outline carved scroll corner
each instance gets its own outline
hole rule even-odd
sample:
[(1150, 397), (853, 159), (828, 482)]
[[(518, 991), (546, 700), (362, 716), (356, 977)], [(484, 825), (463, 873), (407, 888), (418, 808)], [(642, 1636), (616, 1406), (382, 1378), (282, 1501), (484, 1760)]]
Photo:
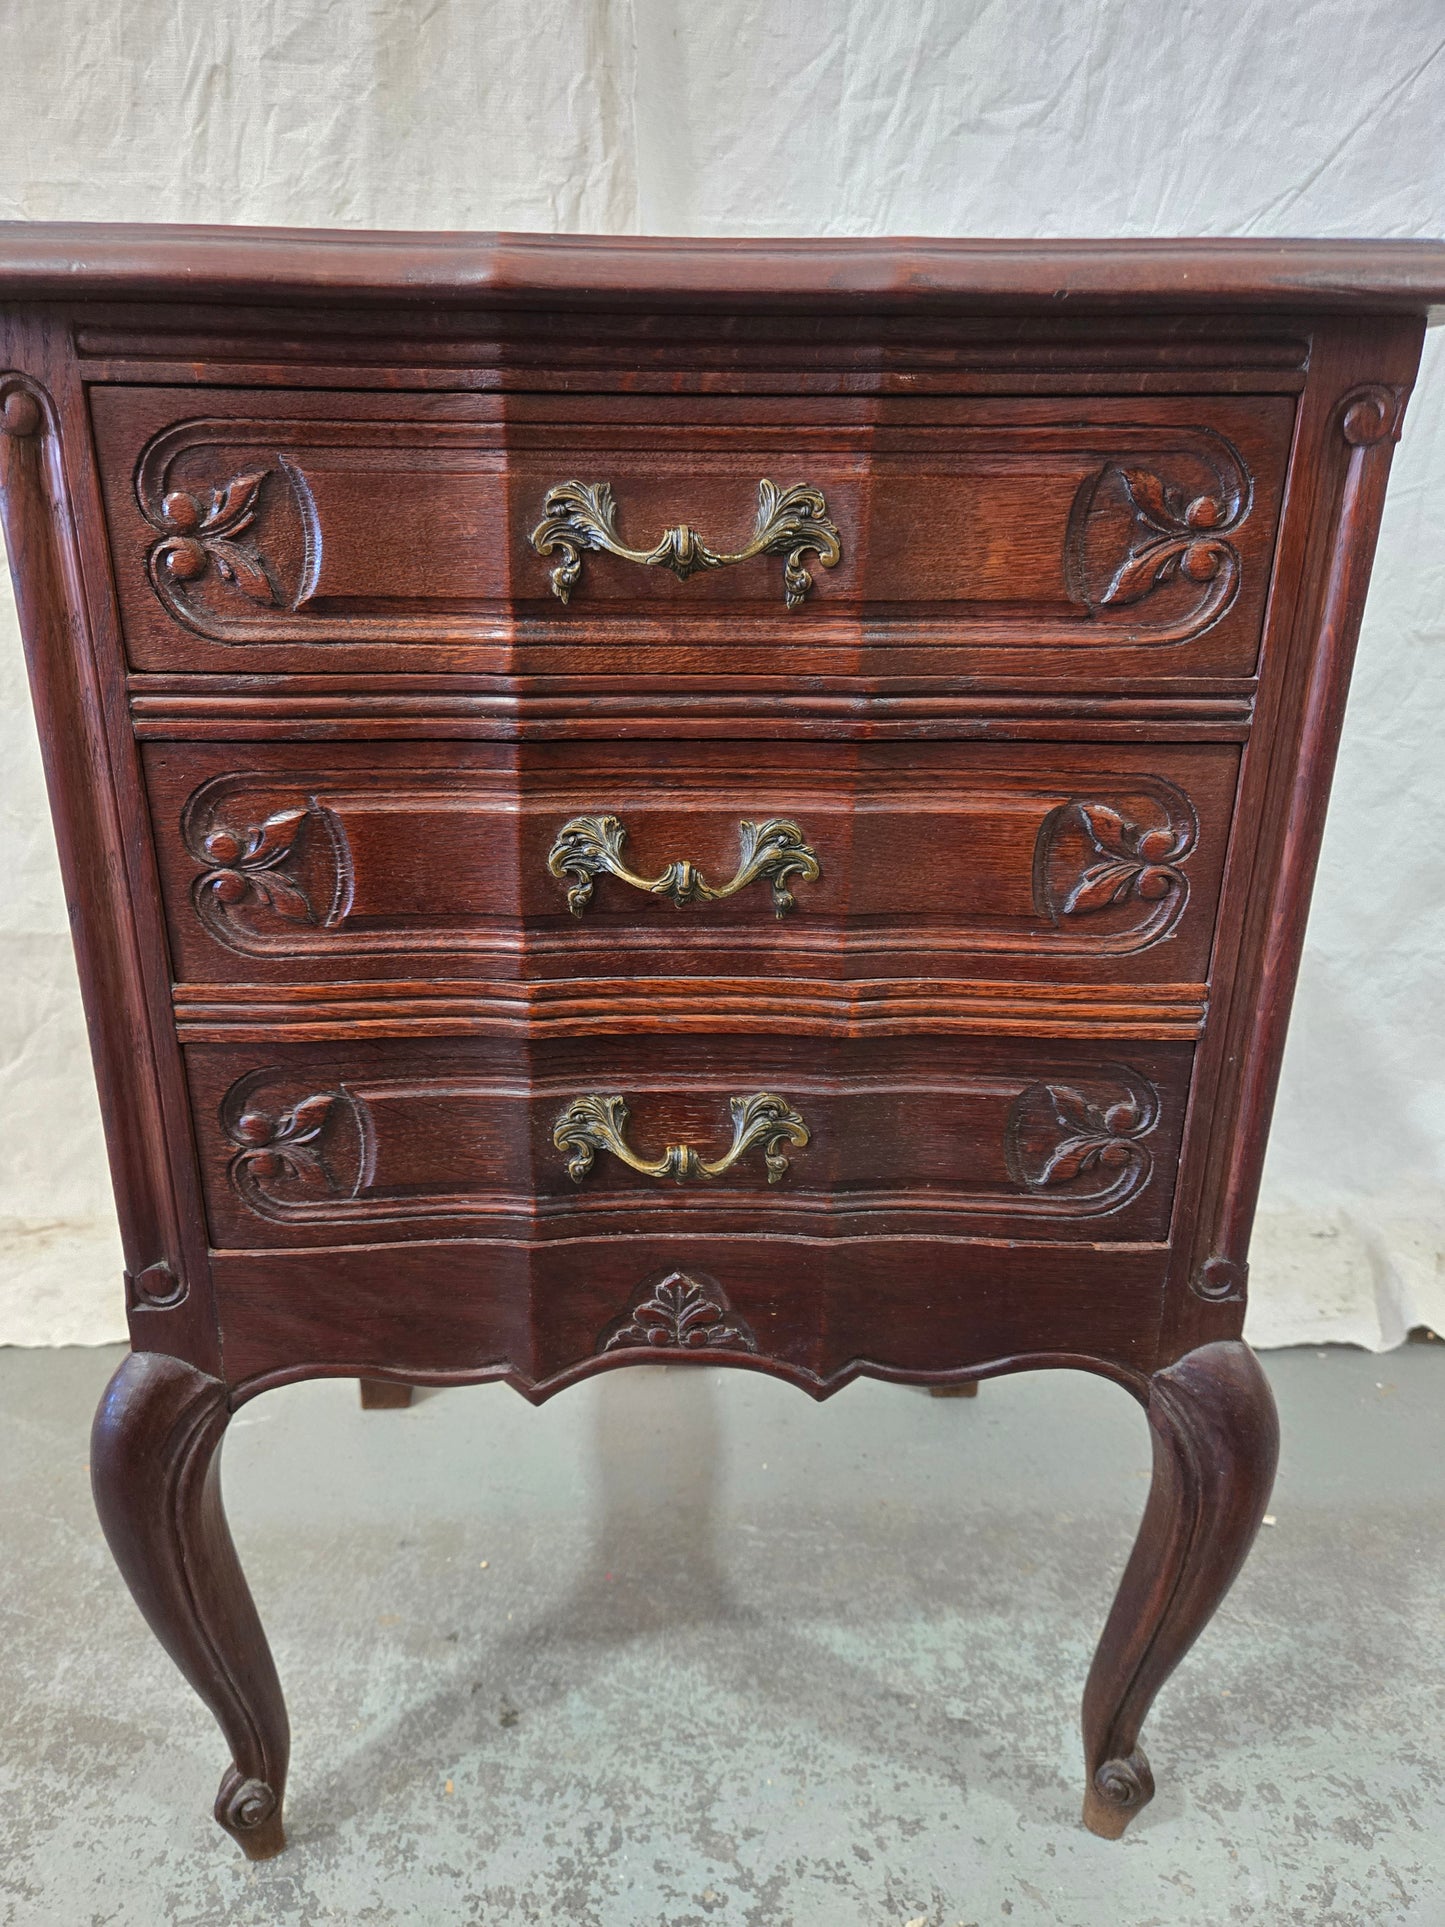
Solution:
[(166, 1261), (151, 1264), (135, 1274), (127, 1270), (124, 1275), (127, 1303), (133, 1309), (162, 1310), (174, 1308), (185, 1300), (188, 1294), (188, 1286), (183, 1276)]
[(1407, 391), (1401, 386), (1382, 383), (1365, 383), (1347, 392), (1340, 400), (1337, 411), (1341, 434), (1348, 445), (1368, 447), (1388, 440), (1397, 441), (1402, 431)]
[(734, 1311), (724, 1291), (713, 1279), (673, 1270), (654, 1283), (642, 1287), (627, 1312), (604, 1329), (596, 1348), (597, 1355), (623, 1350), (724, 1351), (758, 1352), (756, 1337), (748, 1324)]
[(1249, 1268), (1247, 1263), (1233, 1260), (1221, 1255), (1213, 1255), (1204, 1260), (1196, 1269), (1189, 1280), (1192, 1291), (1200, 1298), (1213, 1303), (1240, 1302), (1245, 1300)]
[(27, 439), (38, 434), (46, 422), (46, 409), (41, 389), (28, 377), (20, 372), (0, 372), (0, 432), (14, 439)]

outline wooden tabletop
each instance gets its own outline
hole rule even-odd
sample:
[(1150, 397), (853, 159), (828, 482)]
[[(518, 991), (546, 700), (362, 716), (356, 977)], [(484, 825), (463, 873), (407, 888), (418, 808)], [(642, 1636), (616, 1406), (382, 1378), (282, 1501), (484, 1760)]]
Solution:
[(2, 222), (0, 226), (0, 298), (326, 300), (335, 298), (483, 303), (821, 304), (1111, 307), (1142, 302), (1184, 307), (1247, 306), (1391, 309), (1445, 318), (1445, 242), (1416, 240), (1205, 239), (1059, 240), (912, 238), (735, 240), (443, 232), (419, 233), (194, 225)]

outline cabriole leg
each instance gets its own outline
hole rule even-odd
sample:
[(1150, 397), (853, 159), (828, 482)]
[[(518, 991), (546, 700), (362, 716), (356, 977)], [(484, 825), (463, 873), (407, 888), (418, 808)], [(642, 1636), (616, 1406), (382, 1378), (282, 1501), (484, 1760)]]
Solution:
[(1278, 1449), (1277, 1415), (1270, 1387), (1251, 1349), (1241, 1341), (1223, 1341), (1197, 1348), (1151, 1380), (1148, 1410), (1154, 1445), (1153, 1481), (1143, 1521), (1092, 1666), (1084, 1695), (1083, 1724), (1087, 1779), (1084, 1824), (1101, 1837), (1117, 1838), (1154, 1794), (1153, 1777), (1137, 1738), (1154, 1697), (1209, 1620), (1240, 1570), (1260, 1524), (1273, 1483)]
[(234, 1756), (215, 1803), (215, 1817), (254, 1861), (269, 1858), (284, 1848), (282, 1805), (289, 1749), (288, 1719), (274, 1665), (235, 1551), (220, 1499), (218, 1450), (230, 1415), (225, 1386), (180, 1360), (160, 1353), (132, 1353), (115, 1373), (98, 1407), (92, 1437), (92, 1484), (102, 1527), (120, 1570), (149, 1625), (218, 1721)]

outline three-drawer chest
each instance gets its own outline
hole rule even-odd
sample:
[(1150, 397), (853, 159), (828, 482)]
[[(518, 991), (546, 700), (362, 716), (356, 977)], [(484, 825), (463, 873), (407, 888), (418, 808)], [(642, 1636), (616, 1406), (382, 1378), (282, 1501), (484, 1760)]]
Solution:
[(1138, 1733), (1151, 1701), (1233, 1580), (1268, 1501), (1277, 1437), (1270, 1391), (1242, 1336), (1249, 1234), (1336, 742), (1389, 465), (1431, 302), (1445, 297), (1445, 245), (1398, 243), (686, 242), (13, 225), (0, 227), (0, 490), (115, 1179), (133, 1346), (97, 1413), (92, 1467), (104, 1530), (141, 1610), (221, 1724), (231, 1755), (215, 1816), (253, 1858), (280, 1850), (288, 1739), (283, 1697), (222, 1514), (216, 1457), (230, 1414), (268, 1386), (324, 1373), (400, 1387), (505, 1379), (534, 1401), (611, 1367), (686, 1360), (764, 1370), (822, 1398), (860, 1374), (943, 1388), (1039, 1365), (1103, 1373), (1145, 1405), (1155, 1442), (1152, 1494), (1084, 1695), (1085, 1822), (1116, 1837), (1154, 1790)]

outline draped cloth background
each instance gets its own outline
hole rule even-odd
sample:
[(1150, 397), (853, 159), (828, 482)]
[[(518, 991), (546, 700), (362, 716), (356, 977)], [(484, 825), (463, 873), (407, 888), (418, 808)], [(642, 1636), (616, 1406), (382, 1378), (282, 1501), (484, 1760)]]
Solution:
[[(1445, 19), (1438, 0), (1318, 0), (1302, 8), (1233, 0), (715, 0), (220, 0), (178, 8), (169, 0), (5, 0), (0, 215), (49, 218), (748, 235), (1438, 235), (1445, 202)], [(1390, 1346), (1414, 1323), (1445, 1328), (1445, 833), (1445, 354), (1428, 350), (1394, 472), (1287, 1061), (1255, 1251), (1250, 1333), (1257, 1343), (1343, 1340)], [(117, 1241), (66, 925), (8, 586), (0, 605), (0, 1343), (98, 1342), (123, 1335)]]

